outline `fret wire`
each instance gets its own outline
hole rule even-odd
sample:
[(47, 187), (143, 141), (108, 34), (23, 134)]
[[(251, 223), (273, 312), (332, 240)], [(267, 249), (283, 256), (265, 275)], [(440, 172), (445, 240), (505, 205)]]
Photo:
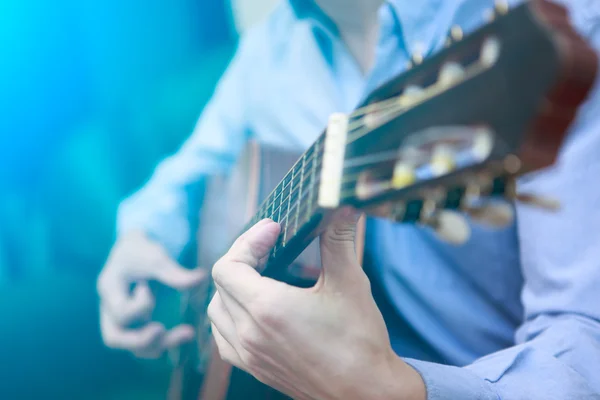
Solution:
[[(288, 196), (282, 201), (284, 202), (287, 200), (291, 199), (289, 198), (294, 198), (294, 197), (297, 193), (298, 192), (298, 188), (296, 187), (293, 191), (288, 194)], [(315, 164), (314, 168), (315, 170), (318, 168), (316, 167), (321, 165), (321, 163), (320, 163), (316, 164)], [(288, 187), (287, 185), (286, 187)], [(313, 185), (314, 187), (314, 184)]]
[[(275, 194), (280, 190), (283, 192), (287, 187), (289, 183), (290, 182), (286, 182), (289, 176), (289, 173), (280, 183), (275, 191), (269, 196), (269, 200), (268, 202), (264, 202), (264, 205), (260, 208), (267, 208), (267, 209), (271, 207), (275, 200), (281, 193), (276, 195)], [(284, 184), (286, 185), (282, 188), (278, 187)]]
[(313, 199), (312, 199), (316, 184), (316, 175), (317, 165), (313, 164), (310, 176), (311, 184), (310, 182), (309, 195), (309, 215), (311, 211)]
[(292, 190), (294, 187), (294, 176), (296, 172), (296, 165), (292, 170), (292, 177), (290, 183), (290, 193), (288, 196), (288, 204), (286, 212), (286, 227), (282, 229), (285, 229), (285, 232), (283, 236), (283, 247), (285, 247), (286, 241), (286, 237), (285, 233), (287, 233), (287, 223), (289, 223), (289, 218), (288, 220), (290, 208), (292, 195)]
[[(299, 193), (299, 197), (302, 198), (302, 194), (304, 179), (304, 171), (306, 163), (306, 161), (304, 157), (303, 156), (303, 161), (301, 171), (300, 186)], [(298, 222), (300, 206), (297, 206), (296, 211), (295, 222), (294, 227), (295, 225), (295, 231), (297, 231)]]
[[(312, 192), (314, 193), (307, 192), (309, 193), (304, 193), (299, 199), (299, 201), (295, 203), (294, 207), (298, 207), (299, 211), (303, 211), (306, 210), (310, 212), (311, 210), (312, 212), (312, 205), (314, 198), (317, 193)], [(310, 200), (308, 204), (304, 203), (303, 200), (308, 196), (312, 196), (308, 199)], [(293, 209), (288, 211), (288, 213), (286, 217), (290, 214)], [(320, 177), (317, 181), (318, 182), (320, 181)]]
[[(305, 193), (300, 197), (298, 202), (295, 202), (294, 206), (291, 211), (290, 209), (284, 218), (284, 219), (288, 218), (292, 211), (297, 207), (298, 212), (305, 213), (306, 211), (307, 220), (311, 211), (312, 213), (312, 206), (314, 199), (314, 197), (319, 194), (314, 192), (309, 192)], [(286, 226), (282, 226), (282, 232), (279, 237), (284, 236), (286, 237), (286, 244), (291, 239), (291, 235), (295, 235), (297, 232), (297, 227), (293, 227), (287, 224)], [(273, 253), (275, 254), (285, 246), (282, 246), (282, 242), (278, 241), (274, 248), (275, 252)], [(307, 196), (311, 196), (308, 203), (303, 201)], [(321, 177), (319, 177), (315, 182), (319, 182)]]
[[(279, 210), (273, 207), (275, 202), (278, 197), (283, 195), (283, 191), (287, 189), (292, 182), (287, 180), (290, 176), (290, 171), (286, 176), (271, 193), (263, 203), (260, 208), (260, 210), (251, 221), (251, 222), (246, 225), (244, 231), (246, 231), (261, 220), (268, 217), (268, 210), (274, 210), (270, 215), (272, 218), (274, 212)], [(324, 140), (325, 136), (321, 135), (313, 145), (305, 154), (310, 154), (310, 158), (306, 158), (312, 164), (312, 171), (310, 176), (311, 182), (311, 186), (310, 188), (311, 194), (314, 192), (315, 180), (317, 169), (321, 166), (324, 147)], [(285, 202), (292, 193), (282, 200)], [(312, 206), (313, 201), (311, 197), (310, 201)], [(284, 220), (287, 216), (287, 212), (284, 218)], [(317, 163), (313, 161), (317, 159)]]
[[(290, 239), (298, 232), (296, 227), (288, 226), (287, 225), (284, 232), (282, 232), (283, 235), (287, 235)], [(301, 212), (308, 211), (312, 211), (310, 206), (305, 203), (300, 206), (299, 207)], [(282, 246), (280, 242), (275, 244), (273, 256), (276, 252), (281, 250), (284, 246)], [(308, 218), (308, 214), (310, 213), (307, 213), (307, 220)], [(293, 233), (291, 233), (291, 232), (293, 228)]]
[[(274, 197), (276, 198), (272, 200), (267, 204), (260, 208), (264, 209), (271, 209), (272, 207), (273, 211), (269, 215), (272, 216), (278, 211), (278, 206), (277, 208), (273, 207), (273, 206), (277, 199), (280, 195), (283, 195), (283, 192), (288, 188), (291, 183), (292, 182), (286, 182), (288, 176), (281, 181), (280, 185), (284, 183), (285, 183), (285, 187), (282, 189), (282, 193), (278, 194)], [(320, 160), (316, 163), (312, 162), (316, 159), (314, 157), (309, 161), (311, 161), (313, 165), (313, 169), (316, 170), (316, 168), (321, 166), (321, 160)], [(286, 199), (287, 201), (287, 197), (283, 199), (281, 203), (285, 202)], [(265, 219), (268, 216), (264, 215)], [(292, 192), (288, 195), (288, 196), (292, 194)], [(277, 192), (273, 192), (273, 194), (275, 193)], [(261, 215), (262, 217), (262, 213), (261, 211)]]
[[(314, 151), (314, 149), (318, 149), (320, 145), (324, 143), (325, 138), (325, 134), (321, 134), (313, 144), (307, 151), (308, 152)], [(267, 195), (267, 199), (272, 199), (273, 197), (273, 193), (275, 192), (275, 188), (268, 197)], [(293, 167), (290, 169), (293, 170), (296, 165), (300, 160), (301, 159), (297, 160)], [(263, 204), (267, 203), (266, 200)], [(291, 172), (288, 172), (288, 176), (289, 174)], [(281, 186), (282, 182), (280, 182)]]

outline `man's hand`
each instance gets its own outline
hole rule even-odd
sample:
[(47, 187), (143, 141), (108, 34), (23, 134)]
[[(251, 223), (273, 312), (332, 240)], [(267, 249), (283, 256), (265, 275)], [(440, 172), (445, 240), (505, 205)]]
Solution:
[(213, 332), (222, 359), (248, 372), (263, 382), (296, 399), (425, 399), (425, 388), (419, 374), (394, 354), (382, 316), (372, 298), (369, 281), (357, 261), (354, 248), (356, 218), (349, 212), (345, 212), (321, 237), (322, 274), (316, 286), (310, 289), (300, 289), (259, 275), (256, 270), (274, 244), (279, 233), (279, 225), (271, 221), (262, 221), (237, 240), (228, 253), (214, 266), (213, 275), (218, 291), (209, 306), (208, 314), (213, 324)]
[(202, 270), (186, 270), (171, 259), (163, 248), (140, 233), (133, 233), (125, 236), (116, 243), (98, 280), (98, 290), (101, 302), (100, 312), (102, 337), (108, 347), (130, 351), (140, 358), (158, 358), (168, 349), (178, 346), (194, 338), (194, 327), (182, 325), (167, 331), (163, 325), (149, 320), (155, 304), (155, 300), (148, 285), (148, 281), (157, 281), (167, 286), (181, 291), (193, 288), (202, 282), (206, 276), (206, 272)]

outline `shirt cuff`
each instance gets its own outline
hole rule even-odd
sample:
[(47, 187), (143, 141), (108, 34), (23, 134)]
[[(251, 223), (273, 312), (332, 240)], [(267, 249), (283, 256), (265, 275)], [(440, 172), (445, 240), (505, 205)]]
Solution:
[(493, 389), (492, 384), (471, 372), (462, 368), (410, 359), (404, 359), (404, 361), (419, 373), (424, 381), (427, 393), (427, 400), (447, 400), (466, 399), (489, 400), (499, 400), (500, 398)]

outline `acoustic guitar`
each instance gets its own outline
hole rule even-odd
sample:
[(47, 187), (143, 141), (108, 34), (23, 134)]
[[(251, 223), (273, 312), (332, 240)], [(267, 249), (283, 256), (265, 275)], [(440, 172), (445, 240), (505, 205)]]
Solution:
[[(511, 201), (527, 202), (534, 206), (553, 208), (556, 204), (532, 194), (515, 193), (515, 178), (553, 164), (568, 129), (595, 80), (598, 64), (596, 54), (572, 28), (566, 10), (550, 1), (539, 0), (525, 3), (511, 10), (499, 6), (494, 20), (468, 36), (448, 43), (448, 47), (426, 60), (417, 60), (409, 70), (379, 88), (353, 113), (332, 115), (325, 131), (307, 151), (298, 158), (250, 144), (235, 173), (212, 178), (203, 207), (199, 265), (212, 266), (226, 251), (239, 234), (264, 218), (271, 218), (281, 224), (281, 233), (262, 274), (297, 286), (311, 286), (319, 276), (319, 254), (316, 239), (340, 207), (351, 206), (368, 214), (431, 228), (444, 240), (459, 244), (469, 239), (469, 226), (464, 217), (494, 226), (512, 223)], [(198, 326), (197, 342), (177, 351), (169, 396), (173, 400), (273, 399), (286, 397), (220, 360), (212, 340), (206, 310), (215, 289), (211, 281), (203, 289), (189, 295), (182, 311), (184, 320)]]

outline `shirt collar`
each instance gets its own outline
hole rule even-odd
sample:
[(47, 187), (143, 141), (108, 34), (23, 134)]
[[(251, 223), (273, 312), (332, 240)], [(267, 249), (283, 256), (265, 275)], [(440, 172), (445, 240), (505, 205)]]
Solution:
[(299, 20), (304, 20), (309, 19), (316, 24), (330, 33), (337, 35), (339, 32), (336, 25), (320, 8), (315, 2), (314, 0), (287, 0), (289, 3), (295, 16)]
[(434, 51), (439, 41), (444, 40), (457, 10), (465, 0), (388, 0), (400, 24), (405, 47), (410, 55), (418, 52), (425, 56)]

